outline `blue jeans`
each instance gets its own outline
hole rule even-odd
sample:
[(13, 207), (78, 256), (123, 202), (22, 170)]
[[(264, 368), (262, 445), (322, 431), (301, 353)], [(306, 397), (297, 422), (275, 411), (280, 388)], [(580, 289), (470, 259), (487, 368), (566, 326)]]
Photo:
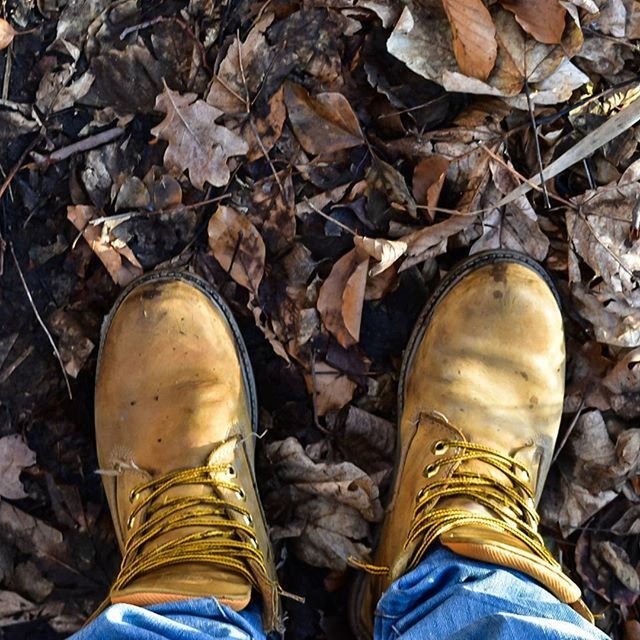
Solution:
[[(606, 640), (607, 636), (530, 578), (518, 572), (456, 555), (442, 547), (427, 555), (418, 567), (395, 582), (380, 600), (376, 611), (375, 640), (488, 640), (525, 639), (586, 640)], [(89, 625), (73, 636), (72, 640), (124, 639), (139, 640), (207, 640), (222, 638), (235, 638), (243, 640), (266, 640), (261, 623), (259, 606), (255, 603), (239, 614), (220, 604), (212, 597), (141, 608), (124, 604), (113, 605)]]

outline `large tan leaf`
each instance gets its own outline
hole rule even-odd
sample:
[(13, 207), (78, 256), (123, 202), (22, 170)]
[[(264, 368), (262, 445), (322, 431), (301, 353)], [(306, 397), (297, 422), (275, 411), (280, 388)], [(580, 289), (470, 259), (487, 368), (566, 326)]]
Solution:
[(306, 152), (314, 154), (329, 153), (363, 144), (364, 138), (354, 111), (346, 98), (341, 93), (322, 93), (311, 97), (304, 87), (288, 81), (285, 85), (285, 101), (290, 121), (296, 137)]
[(559, 0), (501, 0), (501, 5), (514, 13), (516, 19), (522, 28), (540, 42), (550, 44), (560, 44), (565, 26), (566, 9), (561, 5)]
[(250, 220), (229, 206), (221, 205), (211, 219), (208, 226), (209, 246), (215, 258), (236, 282), (256, 294), (263, 276), (266, 250), (262, 238)]
[(182, 95), (165, 87), (165, 91), (156, 98), (156, 108), (166, 114), (165, 119), (150, 132), (154, 135), (169, 142), (164, 158), (165, 165), (169, 170), (178, 173), (188, 170), (191, 182), (197, 189), (204, 189), (205, 181), (214, 186), (225, 186), (229, 180), (230, 173), (227, 163), (230, 157), (245, 154), (249, 147), (239, 136), (222, 126), (215, 124), (215, 120), (222, 115), (222, 111), (197, 98), (196, 94), (191, 93)]
[(309, 373), (305, 377), (309, 391), (315, 398), (317, 415), (322, 416), (333, 410), (339, 410), (352, 400), (357, 384), (344, 374), (324, 362), (315, 362), (313, 374)]
[[(517, 108), (527, 108), (526, 97), (523, 93), (524, 83), (527, 81), (536, 104), (555, 104), (569, 98), (573, 90), (589, 81), (588, 77), (567, 59), (578, 51), (584, 42), (580, 28), (574, 21), (569, 21), (560, 45), (551, 45), (535, 41), (524, 32), (511, 12), (501, 8), (494, 9), (495, 39), (499, 47), (495, 65), (489, 77), (485, 79), (471, 76), (461, 72), (455, 57), (447, 20), (427, 11), (421, 5), (415, 4), (405, 8), (387, 43), (388, 51), (403, 62), (416, 73), (440, 84), (449, 91), (488, 95), (500, 97), (510, 97)], [(550, 82), (543, 86), (545, 80)]]
[(486, 80), (494, 67), (497, 55), (497, 46), (495, 38), (495, 28), (490, 13), (481, 0), (443, 0), (443, 4), (452, 29), (453, 47), (456, 59), (461, 71), (468, 76)]

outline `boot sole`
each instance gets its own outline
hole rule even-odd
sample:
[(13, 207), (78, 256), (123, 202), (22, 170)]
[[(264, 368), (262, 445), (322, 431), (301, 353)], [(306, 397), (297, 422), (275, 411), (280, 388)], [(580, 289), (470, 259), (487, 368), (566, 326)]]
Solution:
[[(384, 497), (383, 506), (387, 507), (397, 480), (398, 466), (398, 457), (400, 450), (400, 434), (399, 421), (402, 415), (404, 404), (404, 393), (407, 373), (413, 362), (414, 356), (439, 302), (457, 283), (470, 273), (487, 265), (503, 263), (515, 263), (528, 267), (543, 279), (553, 294), (559, 307), (561, 308), (560, 298), (556, 287), (551, 277), (543, 267), (527, 255), (511, 250), (489, 250), (471, 256), (457, 264), (443, 279), (433, 292), (419, 316), (404, 351), (398, 384), (397, 414), (398, 418), (394, 467), (391, 481)], [(349, 619), (351, 628), (357, 640), (371, 640), (371, 635), (361, 622), (360, 616), (368, 575), (361, 570), (354, 579), (349, 599)], [(374, 532), (374, 549), (377, 545), (382, 528), (382, 522)]]

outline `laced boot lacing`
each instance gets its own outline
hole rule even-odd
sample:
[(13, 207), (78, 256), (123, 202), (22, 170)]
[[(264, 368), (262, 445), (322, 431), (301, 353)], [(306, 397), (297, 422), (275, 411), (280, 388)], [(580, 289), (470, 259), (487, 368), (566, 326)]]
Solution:
[[(531, 488), (529, 472), (527, 467), (512, 457), (492, 448), (462, 440), (438, 440), (432, 446), (432, 454), (443, 457), (423, 468), (424, 478), (433, 478), (443, 466), (456, 465), (452, 475), (428, 484), (418, 492), (411, 525), (404, 549), (419, 541), (407, 567), (407, 571), (415, 567), (423, 557), (427, 549), (442, 535), (456, 528), (467, 526), (476, 526), (512, 535), (527, 546), (532, 552), (549, 565), (559, 570), (560, 566), (547, 549), (538, 531), (539, 517), (535, 508), (534, 494)], [(458, 508), (433, 508), (440, 499), (466, 497), (490, 510), (496, 517)], [(496, 469), (509, 480), (512, 486), (489, 475), (464, 470), (463, 462), (480, 461)], [(355, 565), (373, 574), (385, 575), (389, 573), (389, 567), (368, 564), (355, 561)], [(445, 455), (453, 449), (452, 455)]]
[[(186, 485), (208, 485), (215, 489), (225, 489), (235, 493), (242, 503), (246, 500), (245, 492), (236, 480), (236, 469), (227, 462), (173, 471), (139, 485), (128, 496), (133, 506), (126, 527), (132, 531), (125, 543), (120, 571), (111, 589), (111, 594), (125, 588), (139, 577), (160, 568), (192, 562), (204, 563), (240, 574), (254, 587), (259, 587), (256, 575), (269, 582), (264, 555), (258, 543), (252, 515), (246, 507), (214, 495), (202, 495), (165, 497), (167, 490)], [(148, 543), (168, 533), (194, 527), (202, 530), (175, 537), (151, 548), (147, 547)], [(110, 604), (109, 595), (92, 618)], [(102, 475), (118, 475), (121, 471), (99, 470)], [(232, 519), (231, 513), (241, 514), (242, 520)], [(134, 531), (133, 528), (138, 518), (144, 520)], [(223, 472), (229, 480), (217, 478)], [(230, 441), (219, 442), (216, 449)], [(121, 466), (137, 468), (133, 463)]]

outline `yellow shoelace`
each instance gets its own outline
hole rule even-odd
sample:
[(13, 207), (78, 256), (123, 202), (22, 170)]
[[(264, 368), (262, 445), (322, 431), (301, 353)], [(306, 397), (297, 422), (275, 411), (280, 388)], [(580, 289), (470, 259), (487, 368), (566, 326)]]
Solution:
[[(555, 567), (561, 568), (546, 548), (543, 540), (537, 530), (539, 518), (535, 508), (534, 495), (529, 482), (529, 472), (523, 464), (510, 456), (489, 447), (460, 440), (441, 440), (434, 443), (432, 450), (440, 459), (424, 468), (423, 472), (424, 478), (431, 478), (437, 474), (440, 468), (449, 465), (456, 465), (456, 470), (449, 476), (431, 483), (420, 490), (417, 496), (410, 529), (404, 549), (419, 541), (406, 570), (412, 569), (419, 563), (428, 548), (442, 535), (454, 529), (465, 526), (476, 526), (512, 535), (527, 546), (534, 554)], [(495, 517), (457, 508), (434, 508), (440, 499), (465, 497), (493, 512)], [(464, 470), (459, 466), (468, 461), (480, 461), (498, 470), (509, 484), (489, 475)], [(376, 575), (386, 575), (390, 568), (356, 561), (354, 565)], [(444, 455), (451, 450), (456, 450), (452, 455)]]
[[(253, 586), (257, 586), (256, 578), (247, 565), (247, 561), (255, 561), (259, 571), (266, 576), (264, 557), (259, 548), (251, 514), (246, 508), (223, 499), (211, 495), (191, 496), (178, 496), (163, 500), (161, 496), (170, 489), (183, 485), (206, 485), (235, 492), (241, 499), (245, 498), (243, 489), (236, 483), (214, 479), (212, 475), (221, 472), (228, 472), (231, 477), (235, 477), (235, 470), (227, 464), (220, 464), (175, 471), (149, 481), (137, 487), (130, 495), (131, 502), (136, 503), (129, 518), (128, 526), (132, 529), (137, 518), (144, 517), (144, 521), (132, 533), (126, 542), (120, 571), (111, 592), (122, 589), (142, 575), (159, 568), (190, 562), (205, 563), (239, 573), (247, 579)], [(206, 529), (175, 537), (150, 549), (144, 547), (151, 541), (171, 532), (194, 527)], [(244, 518), (244, 523), (231, 518), (230, 512), (238, 513)]]
[[(405, 548), (420, 539), (409, 568), (415, 566), (423, 556), (427, 548), (443, 534), (462, 526), (479, 526), (512, 535), (527, 546), (533, 553), (554, 566), (559, 566), (547, 549), (541, 536), (537, 531), (539, 520), (526, 466), (510, 456), (489, 447), (460, 440), (442, 440), (433, 444), (433, 452), (444, 457), (424, 468), (423, 475), (428, 478), (434, 476), (442, 466), (459, 464), (476, 460), (492, 466), (508, 479), (510, 485), (492, 476), (466, 471), (458, 467), (450, 476), (429, 484), (418, 493), (411, 526)], [(466, 497), (490, 510), (498, 517), (478, 514), (467, 510), (452, 508), (430, 508), (437, 500), (451, 497)], [(444, 455), (451, 449), (458, 450), (453, 455)]]

